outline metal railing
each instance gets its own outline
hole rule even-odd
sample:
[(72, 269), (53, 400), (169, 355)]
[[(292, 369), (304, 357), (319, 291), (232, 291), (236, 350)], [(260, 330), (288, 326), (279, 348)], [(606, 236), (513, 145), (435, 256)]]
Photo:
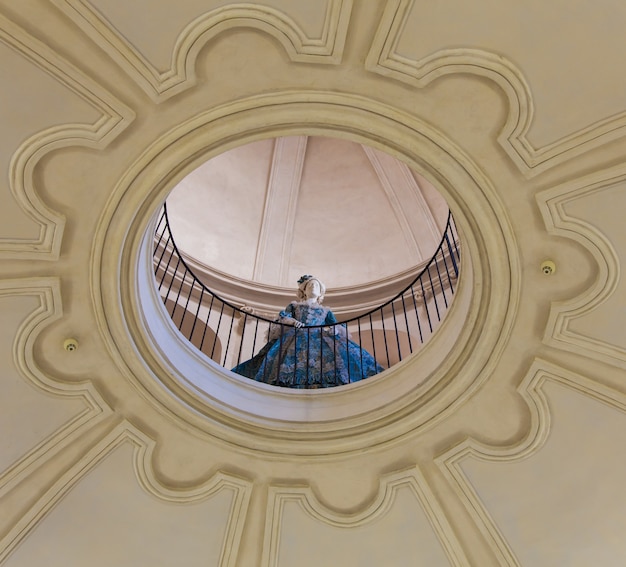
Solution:
[[(156, 226), (154, 241), (154, 272), (159, 293), (172, 320), (181, 333), (203, 353), (226, 368), (235, 368), (241, 374), (242, 362), (256, 357), (256, 375), (248, 377), (275, 385), (302, 388), (324, 387), (358, 381), (392, 366), (420, 348), (425, 344), (443, 319), (453, 300), (459, 273), (460, 255), (458, 233), (450, 213), (439, 246), (428, 263), (404, 289), (377, 307), (357, 316), (332, 324), (315, 325), (298, 328), (252, 312), (249, 308), (238, 306), (214, 293), (195, 275), (179, 252), (170, 230), (165, 204)], [(273, 344), (273, 364), (260, 360)], [(368, 365), (370, 354), (376, 362)]]

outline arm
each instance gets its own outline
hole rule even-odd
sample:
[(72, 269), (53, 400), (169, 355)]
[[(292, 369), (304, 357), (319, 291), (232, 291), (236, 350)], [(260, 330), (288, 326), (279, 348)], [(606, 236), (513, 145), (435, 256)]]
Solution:
[(332, 311), (329, 310), (326, 316), (325, 323), (327, 325), (329, 325), (327, 332), (334, 336), (341, 339), (350, 338), (350, 335), (347, 330), (347, 326), (344, 324), (337, 324), (338, 322)]
[(283, 324), (290, 325), (300, 329), (304, 324), (298, 320), (294, 318), (294, 309), (293, 304), (289, 304), (284, 310), (279, 313), (278, 321)]

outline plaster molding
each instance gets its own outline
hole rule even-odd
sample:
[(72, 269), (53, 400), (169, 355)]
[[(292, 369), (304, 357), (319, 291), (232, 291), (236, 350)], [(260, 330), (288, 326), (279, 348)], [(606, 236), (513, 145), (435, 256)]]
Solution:
[[(91, 289), (98, 330), (118, 368), (140, 394), (168, 416), (198, 431), (224, 440), (252, 453), (328, 456), (391, 443), (408, 432), (421, 431), (443, 420), (490, 376), (508, 340), (518, 306), (521, 271), (516, 240), (506, 212), (491, 182), (469, 157), (434, 128), (415, 117), (373, 99), (350, 94), (309, 91), (287, 91), (254, 96), (208, 110), (173, 128), (147, 148), (120, 178), (96, 226), (92, 250)], [(374, 378), (328, 391), (287, 390), (250, 381), (218, 366), (180, 337), (156, 292), (152, 272), (152, 237), (156, 213), (176, 180), (215, 154), (254, 140), (295, 134), (337, 135), (390, 152), (433, 181), (449, 199), (460, 234), (464, 234), (462, 266), (455, 299), (442, 325), (424, 349)]]
[(464, 461), (471, 458), (486, 462), (503, 462), (514, 463), (533, 456), (543, 447), (549, 437), (551, 420), (550, 407), (543, 388), (546, 383), (551, 381), (572, 389), (614, 408), (626, 412), (626, 397), (619, 392), (542, 359), (535, 359), (518, 388), (518, 392), (527, 405), (530, 413), (530, 421), (528, 431), (522, 440), (507, 446), (490, 446), (469, 438), (436, 458), (435, 462), (459, 497), (502, 565), (513, 567), (522, 567), (464, 472), (462, 466)]
[(102, 114), (93, 124), (73, 123), (47, 128), (22, 142), (12, 157), (9, 167), (9, 183), (11, 190), (19, 205), (40, 227), (40, 237), (34, 240), (0, 238), (0, 259), (35, 259), (56, 260), (59, 256), (65, 221), (65, 217), (47, 206), (39, 197), (33, 178), (33, 171), (40, 160), (51, 151), (64, 147), (75, 146), (103, 149), (122, 131), (131, 123), (135, 115), (133, 111), (40, 41), (0, 14), (0, 40), (27, 60), (57, 80), (73, 94), (84, 100)]
[(441, 237), (443, 231), (438, 228), (436, 220), (430, 207), (423, 194), (422, 188), (409, 168), (404, 164), (398, 164), (399, 166), (401, 176), (404, 178), (404, 182), (411, 190), (420, 209), (423, 213), (424, 220), (428, 227), (433, 242), (438, 243)]
[(497, 140), (510, 158), (525, 177), (530, 178), (582, 154), (626, 135), (626, 112), (607, 117), (551, 143), (537, 148), (530, 142), (527, 136), (532, 123), (534, 108), (531, 90), (520, 70), (511, 62), (500, 55), (484, 50), (468, 48), (444, 49), (418, 60), (409, 59), (397, 53), (396, 48), (403, 32), (414, 0), (388, 0), (365, 64), (366, 70), (422, 88), (435, 79), (448, 74), (467, 73), (488, 78), (496, 83), (503, 91), (509, 101), (509, 110), (505, 124)]
[(626, 182), (626, 171), (622, 165), (567, 182), (563, 184), (537, 194), (536, 198), (549, 234), (574, 240), (582, 245), (590, 252), (597, 264), (596, 280), (585, 292), (570, 300), (553, 302), (543, 340), (545, 344), (579, 354), (583, 352), (590, 358), (626, 369), (626, 350), (597, 339), (591, 338), (574, 331), (569, 327), (572, 321), (592, 311), (608, 300), (617, 288), (620, 278), (620, 264), (617, 252), (607, 237), (596, 227), (580, 219), (567, 214), (565, 209), (567, 204), (575, 200), (601, 191), (614, 184)]
[(41, 332), (63, 316), (59, 283), (57, 278), (29, 278), (14, 280), (0, 280), (0, 297), (34, 296), (39, 298), (40, 304), (23, 322), (17, 331), (13, 347), (13, 361), (18, 371), (24, 379), (41, 391), (55, 397), (76, 398), (84, 403), (85, 409), (48, 436), (19, 459), (0, 475), (0, 496), (6, 493), (34, 471), (44, 462), (110, 415), (112, 411), (104, 401), (91, 382), (73, 383), (64, 383), (49, 377), (37, 365), (34, 355), (34, 346)]
[(254, 266), (253, 279), (270, 279), (277, 274), (280, 285), (285, 285), (287, 277), (287, 268), (286, 263), (291, 257), (291, 248), (301, 179), (308, 140), (308, 136), (281, 137), (275, 140), (268, 183), (266, 189), (265, 204), (263, 213)]
[(189, 23), (177, 38), (171, 58), (171, 68), (160, 72), (127, 38), (123, 37), (107, 19), (87, 0), (52, 0), (54, 4), (83, 29), (89, 29), (89, 35), (146, 93), (154, 102), (159, 103), (193, 86), (197, 80), (195, 65), (198, 54), (206, 43), (224, 31), (236, 28), (250, 28), (266, 32), (280, 43), (291, 60), (295, 62), (337, 64), (341, 61), (353, 0), (328, 0), (323, 28), (319, 37), (310, 38), (288, 15), (272, 7), (245, 3), (235, 3), (219, 7), (201, 15)]
[(219, 567), (233, 567), (236, 563), (236, 555), (241, 543), (241, 535), (251, 493), (252, 483), (239, 477), (221, 472), (216, 473), (212, 478), (198, 486), (187, 488), (164, 486), (157, 478), (152, 466), (153, 454), (157, 443), (125, 420), (111, 427), (107, 434), (94, 443), (88, 450), (82, 452), (74, 464), (59, 477), (41, 496), (33, 507), (20, 519), (0, 542), (0, 562), (7, 558), (12, 552), (79, 481), (103, 461), (117, 448), (125, 443), (130, 443), (134, 449), (134, 466), (136, 477), (141, 487), (150, 494), (163, 501), (183, 504), (204, 500), (223, 490), (233, 491), (233, 501), (219, 562)]
[(286, 485), (273, 485), (268, 488), (268, 499), (262, 560), (261, 565), (265, 567), (278, 567), (284, 507), (287, 502), (296, 502), (305, 514), (317, 521), (330, 526), (347, 529), (362, 526), (385, 516), (396, 502), (398, 490), (405, 487), (410, 488), (428, 519), (436, 536), (449, 560), (451, 565), (461, 567), (469, 563), (442, 509), (419, 468), (415, 467), (382, 476), (379, 480), (379, 490), (373, 500), (365, 503), (356, 511), (346, 512), (331, 508), (320, 501), (310, 486)]
[[(415, 191), (410, 190), (415, 188), (406, 185), (402, 188), (397, 187), (390, 180), (387, 170), (388, 164), (383, 166), (383, 160), (388, 161), (375, 150), (365, 145), (361, 145), (381, 184), (398, 223), (401, 227), (407, 246), (407, 254), (412, 254), (415, 264), (425, 259), (416, 236), (409, 221), (406, 216), (405, 211), (397, 194), (398, 190), (400, 190), (411, 195), (415, 195)], [(401, 167), (394, 159), (393, 165), (397, 170)], [(428, 218), (428, 213), (423, 218)]]

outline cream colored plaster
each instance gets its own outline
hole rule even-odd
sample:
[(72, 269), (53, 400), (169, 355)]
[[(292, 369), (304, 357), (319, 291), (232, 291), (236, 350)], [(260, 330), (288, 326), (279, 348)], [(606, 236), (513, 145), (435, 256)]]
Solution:
[[(451, 460), (466, 479), (473, 492), (512, 551), (505, 564), (543, 566), (559, 565), (620, 564), (626, 557), (626, 550), (621, 535), (622, 511), (626, 503), (626, 494), (619, 481), (626, 473), (626, 461), (618, 449), (624, 443), (625, 401), (622, 396), (583, 378), (556, 368), (543, 369), (540, 362), (535, 368), (534, 380), (531, 372), (520, 389), (527, 387), (539, 410), (539, 428), (527, 439), (532, 443), (523, 445), (516, 451), (474, 449), (465, 454), (473, 456), (461, 462), (458, 456)], [(579, 545), (570, 546), (571, 537), (575, 537)]]
[(241, 146), (207, 161), (182, 179), (168, 196), (168, 211), (171, 229), (176, 239), (176, 243), (180, 250), (204, 263), (241, 278), (252, 279), (259, 235), (262, 230), (264, 206), (270, 172), (270, 163), (273, 147), (273, 140), (262, 140), (246, 146)]
[[(58, 430), (63, 428), (86, 409), (83, 402), (76, 399), (63, 400), (54, 398), (37, 389), (22, 376), (15, 365), (3, 364), (1, 385), (1, 396), (6, 405), (0, 413), (0, 429), (6, 433), (2, 436), (0, 451), (0, 491), (5, 488), (4, 485), (15, 471), (8, 470), (13, 463), (18, 464), (31, 452)], [(2, 359), (6, 361), (12, 359), (11, 347), (17, 330), (25, 318), (31, 317), (42, 307), (40, 299), (36, 294), (28, 296), (15, 290), (13, 295), (2, 294), (0, 301), (0, 308), (3, 312), (1, 345), (3, 349), (1, 353)], [(29, 421), (30, 428), (20, 427), (24, 421)]]
[[(570, 16), (571, 5), (551, 6), (552, 14), (548, 13), (544, 3), (537, 2), (530, 12), (525, 5), (523, 16), (510, 16), (516, 6), (502, 3), (500, 15), (496, 16), (491, 5), (479, 9), (475, 4), (458, 6), (451, 21), (437, 5), (422, 6), (411, 0), (393, 0), (387, 4), (366, 63), (367, 69), (422, 87), (440, 76), (452, 73), (466, 72), (489, 78), (501, 87), (509, 100), (509, 115), (499, 138), (501, 145), (524, 174), (530, 177), (571, 158), (624, 135), (626, 124), (625, 101), (622, 95), (624, 88), (614, 83), (620, 80), (613, 71), (619, 61), (607, 62), (606, 56), (617, 57), (621, 47), (615, 41), (619, 34), (606, 31), (624, 21), (623, 8), (598, 10), (589, 6), (589, 13), (580, 5), (575, 17)], [(557, 96), (548, 102), (542, 116), (543, 131), (538, 142), (532, 143), (528, 136), (533, 122), (535, 101), (531, 93), (542, 92), (542, 84), (551, 84), (557, 71), (560, 75), (557, 92), (577, 93), (570, 97)], [(539, 51), (531, 58), (527, 36), (510, 32), (523, 26), (519, 22), (529, 25), (545, 26), (544, 35), (550, 48), (546, 49), (540, 38), (530, 44)], [(578, 41), (579, 34), (588, 34), (590, 24), (606, 43), (600, 49), (602, 65), (597, 63), (598, 57), (593, 49), (584, 49), (598, 46)], [(553, 35), (549, 31), (559, 20), (559, 50), (554, 49)], [(528, 76), (528, 60), (541, 65), (537, 78)], [(555, 54), (562, 63), (549, 65), (544, 53)], [(455, 37), (451, 47), (447, 46), (443, 30), (450, 30)], [(593, 91), (594, 84), (605, 86), (608, 80), (611, 97), (603, 91)], [(560, 25), (565, 21), (573, 26), (565, 33)], [(590, 81), (587, 69), (594, 69), (596, 81)], [(562, 9), (569, 15), (566, 20), (556, 16)], [(500, 25), (490, 25), (490, 19), (498, 17)], [(598, 115), (598, 101), (607, 101)], [(405, 52), (418, 49), (420, 53), (402, 54), (402, 48)], [(558, 116), (566, 117), (566, 121), (559, 125)], [(407, 33), (417, 26), (421, 33)], [(432, 48), (424, 49), (430, 39)], [(497, 48), (486, 45), (490, 40)], [(417, 47), (412, 43), (417, 39), (419, 43)]]
[[(49, 377), (38, 367), (33, 354), (35, 342), (44, 329), (62, 316), (60, 297), (57, 280), (43, 279), (3, 280), (0, 284), (0, 299), (2, 303), (3, 319), (1, 343), (5, 349), (2, 359), (6, 361), (2, 383), (2, 398), (7, 406), (0, 414), (2, 429), (10, 434), (3, 436), (4, 444), (0, 458), (0, 495), (4, 494), (58, 451), (110, 413), (109, 409), (90, 383), (74, 384), (65, 384)], [(30, 427), (22, 428), (18, 425), (26, 419)]]
[[(274, 141), (274, 150), (264, 205), (264, 215), (258, 242), (253, 274), (253, 280), (265, 282), (275, 282), (281, 285), (288, 285), (287, 269), (292, 259), (292, 244), (297, 221), (296, 216), (297, 205), (308, 140), (307, 136), (279, 138)], [(230, 237), (236, 239), (236, 234)]]
[[(369, 99), (342, 95), (282, 93), (267, 97), (256, 97), (203, 114), (157, 141), (125, 175), (116, 189), (116, 198), (100, 220), (96, 248), (103, 253), (94, 257), (94, 289), (100, 329), (109, 347), (121, 357), (160, 404), (170, 405), (172, 401), (155, 381), (151, 367), (168, 368), (157, 380), (182, 397), (170, 411), (203, 430), (208, 426), (195, 412), (223, 421), (223, 412), (237, 419), (235, 427), (219, 425), (220, 435), (245, 445), (261, 448), (259, 438), (249, 438), (250, 428), (265, 436), (270, 431), (283, 430), (282, 446), (271, 433), (264, 448), (271, 451), (330, 452), (330, 437), (338, 441), (332, 450), (341, 452), (395, 437), (405, 430), (440, 419), (484, 380), (498, 360), (517, 307), (519, 275), (515, 244), (506, 216), (491, 184), (463, 153), (428, 126)], [(336, 130), (351, 131), (352, 138), (364, 144), (376, 127), (376, 138), (387, 140), (389, 152), (404, 136), (413, 149), (405, 158), (411, 166), (436, 176), (457, 204), (461, 226), (470, 225), (464, 246), (466, 283), (462, 300), (456, 299), (443, 325), (451, 331), (438, 333), (439, 347), (426, 348), (422, 358), (407, 359), (405, 366), (415, 365), (416, 375), (408, 372), (399, 380), (402, 364), (379, 377), (313, 398), (310, 392), (283, 392), (280, 403), (270, 387), (257, 387), (220, 370), (216, 375), (204, 370), (200, 352), (189, 357), (189, 347), (165, 338), (172, 330), (157, 321), (163, 320), (162, 307), (145, 291), (151, 279), (150, 261), (138, 253), (145, 250), (144, 235), (159, 200), (158, 193), (146, 189), (160, 187), (161, 196), (169, 190), (168, 183), (180, 176), (179, 152), (186, 147), (186, 155), (206, 155), (210, 137), (221, 135), (211, 124), (232, 115), (231, 131), (247, 133), (242, 141), (252, 141), (259, 126), (266, 133), (273, 123), (276, 135), (283, 135), (293, 112), (303, 121), (317, 116), (311, 112), (318, 104)], [(133, 282), (121, 299), (108, 278), (118, 281), (127, 277)], [(294, 446), (291, 438), (294, 428), (302, 431), (303, 439)], [(495, 270), (499, 294), (488, 296)], [(370, 117), (367, 132), (361, 128), (363, 112)], [(348, 433), (344, 439), (337, 439), (338, 422)], [(477, 341), (492, 345), (483, 351), (474, 347)], [(139, 347), (136, 353), (126, 348), (129, 339)], [(470, 298), (473, 283), (483, 294)], [(388, 424), (372, 435), (373, 423)], [(119, 339), (129, 326), (132, 330), (129, 338)], [(120, 302), (126, 306), (123, 315), (118, 311)], [(460, 366), (464, 369), (462, 378), (455, 373)], [(157, 169), (152, 154), (160, 155)], [(109, 335), (113, 326), (122, 334)], [(125, 230), (131, 224), (132, 240)], [(498, 261), (507, 264), (497, 271)], [(429, 162), (438, 164), (438, 174)], [(407, 404), (413, 404), (413, 411), (407, 411)], [(422, 400), (433, 401), (422, 407)], [(463, 194), (454, 190), (463, 186)], [(396, 414), (405, 418), (397, 422)]]
[[(564, 207), (566, 214), (589, 224), (604, 235), (615, 251), (617, 263), (620, 267), (626, 260), (626, 235), (624, 231), (624, 219), (622, 211), (626, 210), (626, 177), (592, 193), (588, 192), (578, 199), (569, 201)], [(622, 333), (626, 319), (626, 283), (619, 272), (610, 276), (617, 280), (613, 293), (601, 306), (572, 321), (570, 327), (572, 332), (590, 339), (615, 347), (614, 352), (617, 357), (622, 359), (626, 370), (626, 338)]]
[(346, 513), (323, 506), (308, 487), (270, 486), (263, 566), (316, 565), (320, 564), (365, 566), (394, 565), (430, 565), (434, 566), (463, 565), (467, 563), (448, 524), (419, 470), (413, 469), (381, 477), (381, 487), (376, 499), (357, 512)]
[[(33, 296), (47, 306), (17, 333), (0, 333), (0, 351), (12, 353), (2, 367), (16, 366), (35, 396), (61, 406), (85, 400), (84, 426), (48, 432), (10, 467), (0, 500), (0, 561), (7, 564), (38, 551), (41, 536), (65, 529), (66, 551), (78, 565), (93, 565), (93, 555), (81, 539), (100, 537), (114, 547), (118, 528), (89, 514), (89, 531), (66, 518), (82, 508), (74, 497), (102, 470), (109, 472), (99, 489), (85, 491), (92, 501), (115, 502), (117, 487), (129, 489), (129, 517), (153, 509), (145, 524), (168, 525), (171, 508), (184, 520), (199, 509), (216, 512), (212, 520), (226, 535), (222, 564), (258, 566), (263, 556), (268, 508), (267, 485), (301, 496), (286, 516), (320, 531), (351, 534), (356, 550), (371, 543), (353, 535), (368, 527), (331, 526), (333, 514), (353, 519), (379, 497), (380, 480), (418, 466), (450, 527), (436, 532), (443, 547), (454, 533), (462, 547), (459, 563), (473, 567), (534, 566), (549, 557), (557, 565), (585, 557), (588, 534), (604, 546), (586, 564), (623, 564), (623, 537), (612, 538), (624, 522), (622, 439), (624, 396), (599, 384), (610, 383), (623, 392), (620, 328), (612, 344), (580, 335), (586, 329), (575, 327), (608, 305), (618, 311), (623, 229), (612, 219), (603, 235), (603, 218), (614, 219), (613, 205), (604, 196), (622, 186), (624, 146), (619, 115), (569, 136), (555, 127), (575, 120), (563, 114), (547, 125), (563, 138), (536, 149), (524, 138), (525, 126), (534, 137), (530, 92), (539, 89), (567, 109), (574, 98), (554, 80), (529, 89), (523, 80), (553, 55), (512, 62), (458, 43), (484, 30), (484, 22), (465, 17), (465, 26), (476, 26), (440, 43), (443, 53), (420, 82), (418, 68), (381, 52), (397, 2), (354, 2), (346, 44), (322, 59), (335, 65), (299, 64), (270, 33), (250, 33), (229, 19), (226, 32), (209, 42), (209, 29), (188, 54), (196, 84), (185, 82), (179, 98), (174, 84), (161, 95), (140, 72), (124, 75), (99, 47), (107, 30), (35, 0), (2, 3), (1, 37), (77, 93), (67, 98), (69, 118), (49, 110), (41, 127), (57, 123), (61, 129), (37, 135), (14, 161), (23, 208), (43, 211), (42, 225), (61, 226), (37, 202), (42, 200), (68, 217), (65, 234), (40, 242), (3, 242), (2, 284), (18, 299), (0, 312), (10, 319), (18, 308), (34, 309)], [(391, 153), (431, 180), (449, 199), (467, 243), (462, 276), (477, 262), (476, 273), (453, 308), (469, 307), (470, 328), (442, 326), (433, 347), (378, 379), (341, 399), (362, 409), (353, 431), (338, 431), (336, 420), (323, 428), (304, 419), (291, 428), (264, 427), (234, 411), (208, 415), (193, 395), (169, 379), (195, 359), (199, 376), (221, 387), (235, 379), (190, 350), (175, 373), (153, 353), (155, 345), (132, 342), (142, 324), (131, 302), (141, 236), (170, 188), (208, 158), (246, 143), (276, 135), (333, 135)], [(431, 398), (381, 419), (367, 411), (371, 391), (383, 396), (428, 374), (447, 371), (453, 388), (433, 388)], [(267, 408), (294, 411), (289, 394), (247, 383), (242, 405), (264, 399)], [(611, 105), (621, 78), (593, 69), (597, 83), (580, 86), (603, 94)], [(621, 49), (606, 51), (607, 43), (623, 39), (607, 29), (589, 48), (598, 62), (614, 61)], [(496, 323), (475, 313), (471, 298), (480, 298), (499, 314), (508, 306), (516, 316)], [(397, 509), (411, 520), (428, 515), (421, 499), (410, 495)], [(500, 205), (493, 210), (474, 193), (467, 174), (488, 186)], [(3, 93), (13, 101), (33, 94), (17, 79), (3, 82)], [(86, 112), (85, 99), (105, 118), (93, 125), (66, 126)], [(312, 489), (322, 520), (314, 520), (303, 507), (302, 486)], [(490, 215), (499, 219), (510, 238), (499, 246), (497, 229), (479, 236)], [(2, 128), (2, 147), (18, 148), (25, 138), (14, 129)], [(547, 279), (536, 271), (547, 254), (557, 260), (557, 275)], [(610, 0), (599, 0), (592, 8), (621, 18), (623, 7)], [(58, 347), (70, 332), (82, 345), (69, 359)], [(395, 535), (382, 528), (394, 508), (377, 519), (379, 541), (393, 542)], [(6, 217), (6, 234), (19, 234), (23, 214)], [(575, 29), (586, 24), (568, 5), (558, 16), (579, 20), (563, 23)], [(572, 69), (575, 63), (557, 46), (556, 68)], [(176, 337), (164, 318), (152, 340)], [(560, 40), (559, 34), (536, 38), (541, 26), (525, 40), (544, 44)], [(421, 155), (424, 134), (440, 133), (430, 150)], [(457, 340), (468, 357), (449, 366)], [(113, 46), (104, 49), (129, 70), (132, 66)], [(431, 20), (431, 37), (442, 37), (449, 29)], [(448, 162), (449, 143), (463, 155), (456, 166)], [(538, 19), (554, 15), (554, 4), (543, 3)], [(553, 325), (560, 312), (576, 332)], [(128, 444), (134, 449), (135, 480), (129, 466)], [(312, 3), (297, 1), (294, 10), (303, 15)], [(213, 111), (211, 123), (205, 129), (197, 118)], [(230, 514), (217, 503), (232, 496)], [(34, 423), (25, 419), (16, 425), (28, 432)], [(132, 111), (105, 92), (108, 86)], [(556, 495), (563, 499), (539, 516)], [(43, 91), (36, 110), (48, 108)], [(398, 557), (397, 565), (405, 566), (413, 557)], [(358, 98), (365, 109), (344, 104)], [(530, 365), (537, 356), (554, 362)], [(506, 55), (506, 39), (494, 52)], [(199, 565), (207, 557), (184, 556)], [(520, 285), (508, 295), (508, 280)], [(531, 484), (525, 473), (542, 476)], [(164, 103), (151, 104), (145, 92)], [(176, 141), (193, 130), (184, 145)], [(26, 34), (7, 19), (21, 22)], [(450, 8), (446, 21), (459, 15)]]
[[(161, 74), (169, 68), (171, 61), (171, 56), (178, 36), (188, 24), (206, 12), (220, 8), (237, 6), (237, 2), (215, 0), (211, 1), (187, 0), (179, 1), (175, 4), (145, 1), (132, 3), (121, 0), (93, 0), (91, 4), (100, 17), (107, 20), (114, 29), (143, 55)], [(333, 3), (326, 0), (315, 0), (303, 5), (296, 5), (288, 0), (270, 0), (256, 3), (260, 6), (270, 7), (289, 15), (309, 38), (319, 36), (324, 24), (325, 14), (328, 5)]]
[[(4, 143), (0, 147), (0, 152), (5, 153), (5, 159), (11, 158), (8, 168), (9, 186), (20, 207), (40, 227), (36, 238), (30, 229), (26, 238), (24, 222), (16, 223), (12, 233), (0, 239), (0, 258), (58, 258), (65, 219), (41, 200), (33, 181), (33, 171), (41, 157), (52, 150), (71, 145), (81, 145), (104, 148), (134, 118), (134, 113), (41, 42), (0, 14), (0, 40), (8, 46), (22, 55), (24, 59), (17, 58), (3, 47), (2, 51), (8, 68), (16, 75), (14, 99), (5, 98), (2, 111), (11, 111), (3, 119), (3, 127), (11, 144)], [(17, 212), (11, 200), (7, 200), (6, 207), (2, 207), (0, 219), (2, 227), (10, 226), (9, 218)], [(31, 63), (39, 68), (35, 73)], [(55, 117), (50, 124), (51, 113)], [(52, 82), (48, 75), (57, 80)]]
[[(192, 489), (163, 487), (155, 478), (151, 466), (154, 443), (128, 424), (121, 424), (88, 451), (41, 497), (29, 516), (24, 518), (8, 536), (9, 541), (1, 560), (11, 551), (10, 565), (29, 565), (40, 562), (45, 555), (49, 564), (66, 565), (75, 552), (77, 559), (89, 553), (93, 565), (127, 564), (132, 566), (147, 559), (150, 563), (169, 557), (171, 562), (185, 557), (185, 562), (195, 561), (204, 566), (209, 556), (213, 565), (230, 566), (235, 564), (237, 548), (248, 501), (248, 486), (245, 481), (217, 473), (210, 481)], [(27, 544), (14, 548), (26, 533), (35, 530)], [(72, 545), (76, 537), (82, 546)], [(107, 526), (103, 534), (97, 527)], [(137, 477), (133, 479), (131, 462)], [(167, 508), (167, 513), (161, 513), (159, 508)]]
[(52, 1), (81, 27), (89, 27), (93, 38), (157, 103), (190, 87), (196, 82), (195, 59), (206, 41), (228, 29), (241, 28), (257, 29), (269, 34), (280, 42), (293, 61), (337, 64), (341, 58), (347, 25), (352, 5), (352, 0), (329, 0), (321, 9), (325, 10), (324, 27), (315, 37), (308, 37), (290, 16), (270, 6), (256, 3), (235, 3), (223, 5), (207, 12), (203, 12), (193, 20), (177, 35), (169, 69), (160, 72), (152, 62), (113, 27), (111, 23), (86, 0), (54, 0)]
[[(606, 226), (598, 221), (588, 203), (591, 196), (606, 199), (605, 195), (613, 193), (612, 208), (622, 197), (625, 176), (622, 166), (601, 171), (596, 173), (564, 184), (538, 194), (537, 199), (549, 232), (577, 240), (589, 250), (597, 264), (597, 271), (594, 275), (592, 285), (581, 295), (567, 301), (554, 302), (546, 328), (545, 341), (549, 344), (575, 352), (584, 347), (589, 356), (625, 367), (625, 352), (621, 343), (615, 344), (615, 338), (605, 341), (608, 335), (603, 331), (594, 330), (593, 322), (579, 323), (573, 329), (573, 322), (588, 315), (613, 297), (613, 311), (622, 312), (625, 303), (624, 294), (620, 287), (620, 261), (615, 248), (622, 241), (623, 224), (619, 218), (602, 213), (607, 222)], [(605, 230), (612, 234), (613, 242), (606, 237)], [(613, 330), (619, 334), (613, 321)], [(578, 203), (586, 202), (586, 207)]]

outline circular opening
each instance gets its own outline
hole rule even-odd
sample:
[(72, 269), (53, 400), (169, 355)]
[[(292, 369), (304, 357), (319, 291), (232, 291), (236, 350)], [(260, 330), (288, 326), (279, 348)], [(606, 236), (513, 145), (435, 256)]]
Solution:
[[(433, 424), (455, 410), (489, 375), (508, 337), (518, 304), (520, 273), (516, 244), (506, 212), (483, 171), (445, 136), (417, 118), (373, 100), (342, 93), (306, 93), (282, 92), (249, 98), (209, 110), (164, 133), (139, 156), (120, 179), (97, 226), (92, 259), (93, 296), (100, 332), (130, 383), (152, 404), (180, 421), (181, 425), (252, 450), (275, 454), (328, 455), (380, 445), (402, 435)], [(418, 355), (409, 357), (376, 377), (338, 388), (319, 390), (278, 388), (244, 378), (216, 364), (180, 336), (154, 283), (154, 237), (159, 209), (177, 183), (210, 158), (235, 147), (266, 138), (301, 134), (333, 136), (368, 145), (393, 155), (436, 184), (450, 204), (463, 241), (463, 253), (454, 301), (440, 329)]]
[(457, 231), (444, 199), (425, 178), (394, 157), (361, 143), (319, 136), (292, 136), (257, 141), (220, 154), (189, 173), (171, 192), (157, 223), (154, 251), (154, 268), (158, 290), (167, 310), (180, 332), (210, 359), (248, 378), (276, 386), (313, 389), (349, 384), (374, 376), (420, 350), (440, 325), (454, 299), (460, 264), (460, 246)]

